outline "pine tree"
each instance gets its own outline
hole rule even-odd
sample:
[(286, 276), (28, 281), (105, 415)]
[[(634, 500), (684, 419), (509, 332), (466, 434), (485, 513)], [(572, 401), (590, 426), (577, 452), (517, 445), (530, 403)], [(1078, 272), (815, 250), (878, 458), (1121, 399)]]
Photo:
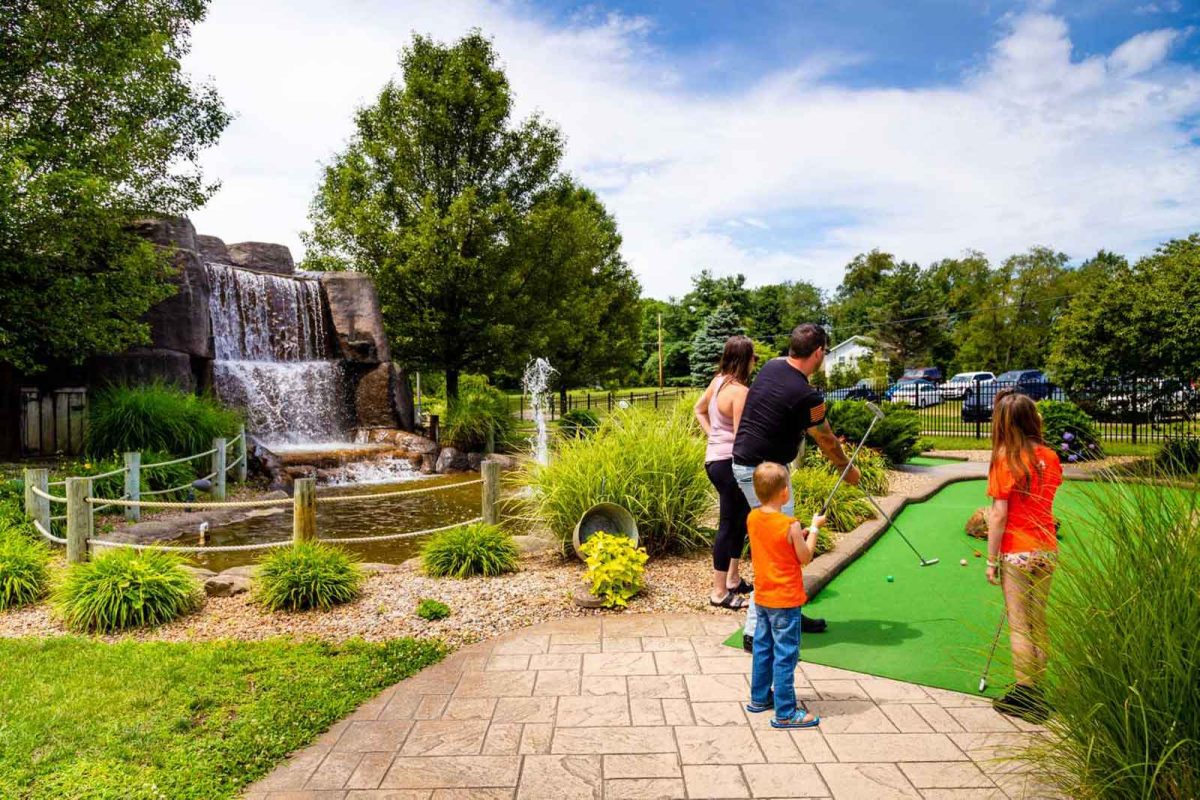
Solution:
[(745, 335), (745, 330), (740, 323), (738, 316), (730, 306), (722, 304), (708, 316), (692, 340), (690, 360), (692, 385), (699, 387), (706, 386), (712, 378), (719, 363), (727, 339), (733, 335)]

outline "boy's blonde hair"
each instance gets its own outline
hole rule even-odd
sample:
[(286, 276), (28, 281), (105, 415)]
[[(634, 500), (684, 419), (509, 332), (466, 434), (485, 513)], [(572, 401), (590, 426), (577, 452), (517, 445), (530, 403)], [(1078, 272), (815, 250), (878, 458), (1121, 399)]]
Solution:
[(753, 485), (755, 493), (761, 503), (766, 503), (775, 498), (789, 483), (789, 472), (783, 465), (772, 462), (764, 462), (757, 466), (753, 474)]

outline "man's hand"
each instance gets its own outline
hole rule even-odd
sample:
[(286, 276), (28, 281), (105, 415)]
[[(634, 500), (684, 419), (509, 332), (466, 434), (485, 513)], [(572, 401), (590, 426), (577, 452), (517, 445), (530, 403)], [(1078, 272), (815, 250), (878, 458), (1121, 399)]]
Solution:
[(861, 480), (861, 474), (857, 466), (851, 465), (845, 476), (845, 482), (857, 487)]

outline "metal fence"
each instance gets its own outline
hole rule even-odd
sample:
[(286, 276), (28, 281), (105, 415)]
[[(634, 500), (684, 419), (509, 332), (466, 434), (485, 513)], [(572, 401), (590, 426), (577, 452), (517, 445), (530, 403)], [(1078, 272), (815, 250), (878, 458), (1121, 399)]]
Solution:
[[(551, 421), (557, 419), (569, 411), (582, 409), (598, 412), (611, 412), (616, 409), (637, 406), (660, 408), (673, 404), (690, 391), (684, 388), (668, 388), (659, 390), (639, 391), (589, 392), (576, 392), (568, 394), (565, 405), (557, 394), (547, 397), (546, 414)], [(528, 398), (524, 395), (509, 399), (511, 413), (522, 419), (532, 419), (532, 411)]]
[(1135, 443), (1161, 441), (1173, 436), (1200, 435), (1200, 385), (1191, 380), (1140, 377), (1135, 379), (1102, 381), (1069, 390), (1047, 380), (936, 382), (925, 381), (889, 383), (861, 381), (853, 386), (826, 390), (827, 401), (851, 399), (891, 402), (910, 407), (919, 414), (923, 436), (987, 438), (991, 435), (992, 408), (996, 394), (1003, 389), (1011, 389), (1037, 400), (1071, 401), (1094, 419), (1100, 436), (1105, 440)]

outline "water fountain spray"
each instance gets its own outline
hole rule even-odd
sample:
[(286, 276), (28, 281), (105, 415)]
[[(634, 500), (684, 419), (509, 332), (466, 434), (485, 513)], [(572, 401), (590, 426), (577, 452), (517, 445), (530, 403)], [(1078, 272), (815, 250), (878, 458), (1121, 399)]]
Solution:
[(533, 450), (533, 454), (537, 462), (544, 465), (548, 463), (548, 437), (546, 416), (545, 411), (550, 377), (556, 372), (545, 358), (535, 358), (528, 363), (523, 374), (522, 385), (525, 392), (529, 397), (536, 430), (536, 437), (530, 440)]

